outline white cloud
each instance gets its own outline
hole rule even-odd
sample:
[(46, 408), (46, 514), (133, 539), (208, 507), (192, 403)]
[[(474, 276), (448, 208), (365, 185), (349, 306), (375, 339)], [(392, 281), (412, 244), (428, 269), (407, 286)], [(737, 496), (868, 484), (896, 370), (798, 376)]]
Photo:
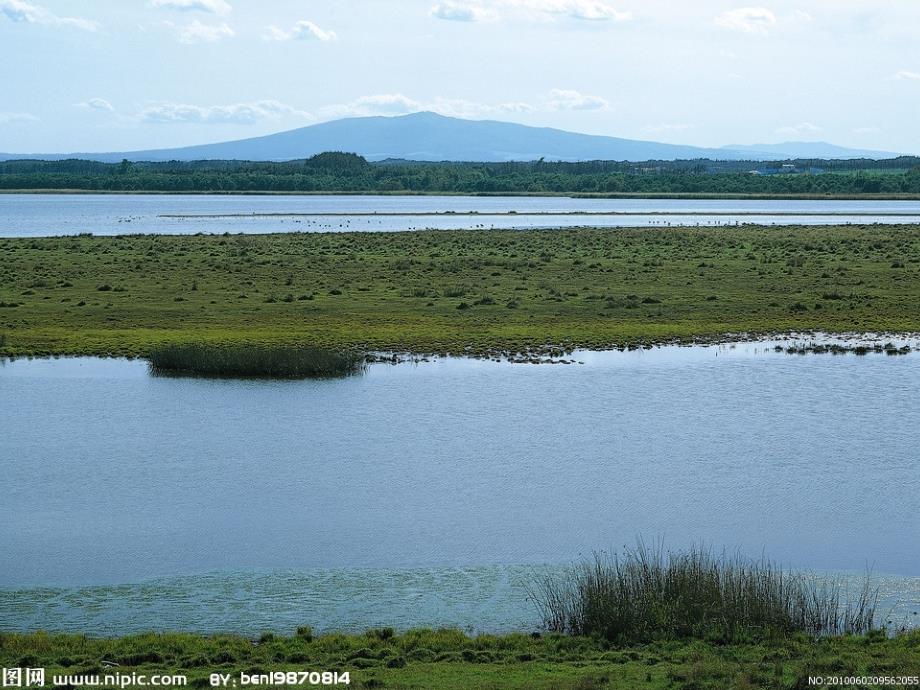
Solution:
[(895, 80), (920, 81), (920, 73), (912, 71), (906, 70), (901, 70), (896, 73), (889, 78)]
[(479, 5), (460, 2), (455, 2), (451, 0), (447, 0), (437, 4), (431, 8), (430, 13), (431, 16), (442, 20), (468, 22), (489, 21), (497, 18), (497, 13), (491, 9), (487, 9)]
[(777, 19), (773, 12), (763, 7), (745, 7), (726, 11), (716, 17), (714, 21), (719, 26), (726, 29), (752, 34), (765, 34), (775, 27)]
[(33, 122), (39, 120), (35, 116), (28, 113), (18, 112), (0, 112), (0, 125), (15, 124), (21, 124), (29, 122)]
[(144, 109), (139, 116), (142, 121), (154, 123), (240, 124), (250, 124), (266, 119), (278, 119), (284, 116), (294, 116), (311, 119), (310, 114), (275, 100), (262, 100), (219, 106), (201, 106), (169, 102), (156, 103)]
[(84, 102), (77, 104), (77, 106), (85, 109), (89, 109), (101, 111), (114, 112), (115, 109), (110, 102), (105, 99), (99, 98), (92, 98)]
[(494, 116), (502, 114), (513, 113), (519, 114), (533, 112), (534, 108), (529, 104), (521, 102), (507, 102), (494, 105), (459, 99), (438, 98), (424, 105), (424, 109), (439, 113), (447, 116), (472, 119)]
[(779, 128), (775, 132), (779, 134), (793, 136), (799, 136), (814, 135), (824, 130), (820, 127), (809, 122), (803, 122), (798, 124)]
[(554, 89), (550, 91), (547, 103), (551, 110), (600, 110), (609, 108), (609, 103), (601, 97), (583, 94), (574, 90)]
[(424, 110), (425, 106), (419, 102), (397, 93), (398, 94), (380, 94), (361, 97), (350, 103), (331, 107), (335, 109), (341, 109), (345, 114), (359, 115), (404, 114)]
[(875, 134), (881, 132), (880, 128), (876, 126), (863, 126), (852, 129), (852, 131), (857, 134)]
[(592, 21), (627, 21), (633, 16), (628, 12), (618, 10), (613, 6), (601, 0), (442, 0), (431, 8), (430, 15), (443, 20), (472, 22), (496, 20), (502, 15), (516, 16), (538, 21), (551, 21), (561, 18), (567, 18)]
[(337, 39), (336, 32), (329, 30), (324, 30), (311, 21), (305, 20), (301, 20), (296, 22), (290, 31), (286, 31), (276, 26), (269, 26), (266, 38), (270, 40), (280, 41), (301, 40), (315, 40), (323, 42), (333, 41)]
[(633, 18), (629, 12), (619, 11), (609, 4), (600, 0), (501, 0), (507, 5), (533, 13), (541, 14), (547, 16), (564, 16), (576, 19), (599, 21), (625, 21)]
[(77, 17), (65, 17), (59, 16), (40, 6), (31, 4), (22, 0), (0, 0), (0, 13), (12, 21), (17, 22), (55, 26), (68, 26), (88, 31), (96, 31), (101, 27), (97, 22)]
[(205, 43), (213, 43), (225, 38), (233, 37), (235, 33), (231, 27), (225, 23), (214, 25), (205, 24), (197, 20), (195, 20), (190, 23), (185, 25), (177, 26), (170, 24), (175, 30), (179, 41), (186, 44)]
[(452, 117), (467, 118), (480, 118), (510, 113), (531, 113), (536, 109), (529, 104), (521, 102), (508, 102), (495, 105), (475, 102), (462, 99), (452, 99), (440, 97), (425, 101), (416, 100), (399, 93), (362, 96), (348, 103), (329, 106), (320, 110), (320, 116), (324, 119), (359, 116), (373, 116), (377, 115), (392, 116), (426, 111)]
[(319, 114), (322, 119), (327, 119), (356, 116), (386, 115), (391, 116), (427, 111), (447, 116), (471, 119), (495, 117), (511, 114), (526, 114), (541, 111), (580, 110), (609, 110), (609, 104), (605, 99), (571, 90), (554, 89), (543, 102), (537, 106), (521, 101), (511, 101), (494, 104), (484, 103), (462, 99), (439, 97), (423, 100), (413, 99), (401, 93), (377, 94), (364, 96), (347, 103), (332, 105), (321, 109)]
[(642, 127), (640, 131), (644, 134), (655, 135), (682, 132), (690, 129), (693, 125), (685, 124), (677, 124), (663, 123), (661, 124), (649, 125)]
[(496, 105), (496, 109), (501, 112), (514, 113), (530, 113), (535, 111), (535, 108), (530, 104), (523, 102), (509, 102)]
[(182, 11), (197, 11), (215, 14), (223, 16), (229, 14), (233, 9), (226, 0), (151, 0), (150, 6), (154, 8), (158, 8)]

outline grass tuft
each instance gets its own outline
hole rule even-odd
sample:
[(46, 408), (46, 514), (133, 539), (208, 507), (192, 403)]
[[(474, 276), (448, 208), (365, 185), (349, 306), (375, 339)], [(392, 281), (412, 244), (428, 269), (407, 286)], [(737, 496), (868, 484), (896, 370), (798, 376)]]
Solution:
[(598, 637), (619, 645), (694, 638), (722, 642), (735, 642), (798, 633), (819, 636), (868, 633), (875, 629), (877, 592), (871, 589), (868, 577), (861, 590), (852, 598), (832, 583), (786, 572), (769, 561), (751, 561), (738, 556), (718, 556), (703, 548), (668, 553), (640, 544), (636, 549), (625, 552), (624, 556), (596, 554), (594, 559), (577, 565), (564, 575), (550, 576), (538, 583), (531, 595), (542, 615), (545, 627), (552, 632)]
[(272, 378), (295, 379), (335, 377), (355, 374), (363, 370), (365, 360), (363, 355), (347, 350), (339, 351), (316, 347), (277, 346), (239, 344), (227, 345), (193, 344), (169, 344), (154, 348), (148, 356), (151, 373), (157, 375), (246, 378)]

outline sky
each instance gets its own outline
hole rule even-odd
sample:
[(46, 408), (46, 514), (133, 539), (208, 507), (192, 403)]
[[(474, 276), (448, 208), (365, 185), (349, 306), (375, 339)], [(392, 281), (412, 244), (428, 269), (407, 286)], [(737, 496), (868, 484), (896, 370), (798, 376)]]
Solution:
[(909, 0), (752, 0), (752, 4), (723, 0), (0, 0), (0, 152), (15, 153), (136, 150), (197, 144), (257, 136), (348, 116), (403, 114), (423, 110), (472, 119), (494, 119), (581, 132), (703, 146), (821, 140), (852, 147), (920, 154), (920, 1)]

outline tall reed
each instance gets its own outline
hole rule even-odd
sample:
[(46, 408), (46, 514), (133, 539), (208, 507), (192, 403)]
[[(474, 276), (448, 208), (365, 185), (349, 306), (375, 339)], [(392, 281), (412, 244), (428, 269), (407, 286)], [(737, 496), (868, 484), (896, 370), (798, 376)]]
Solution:
[(598, 554), (561, 575), (550, 575), (537, 582), (530, 595), (542, 614), (545, 627), (551, 631), (592, 636), (623, 644), (663, 639), (701, 638), (728, 641), (799, 632), (817, 636), (866, 633), (874, 629), (878, 596), (867, 577), (859, 590), (851, 593), (837, 583), (784, 571), (767, 560), (753, 561), (737, 556), (717, 555), (699, 546), (684, 552), (669, 552), (641, 545), (621, 556)]
[(170, 344), (157, 347), (148, 353), (150, 371), (156, 375), (173, 375), (217, 377), (287, 378), (292, 379), (334, 377), (357, 373), (364, 368), (364, 355), (350, 351), (339, 351), (310, 346), (306, 347), (248, 344), (186, 344)]

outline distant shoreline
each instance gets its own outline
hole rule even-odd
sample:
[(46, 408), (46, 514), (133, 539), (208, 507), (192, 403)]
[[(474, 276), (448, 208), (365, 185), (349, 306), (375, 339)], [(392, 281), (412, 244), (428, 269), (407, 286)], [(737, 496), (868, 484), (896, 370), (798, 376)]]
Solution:
[(204, 214), (159, 214), (157, 218), (182, 219), (200, 219), (280, 217), (439, 217), (506, 217), (521, 216), (554, 217), (567, 216), (584, 217), (657, 216), (665, 217), (674, 216), (733, 216), (834, 217), (915, 217), (920, 219), (920, 212), (911, 212), (831, 211), (825, 212), (805, 211), (801, 212), (793, 211), (543, 211), (515, 211), (420, 211), (398, 212), (383, 211), (361, 212), (267, 212)]
[(173, 196), (349, 196), (413, 197), (426, 196), (451, 197), (533, 197), (587, 199), (666, 199), (687, 200), (838, 201), (920, 201), (920, 194), (839, 194), (825, 195), (803, 194), (754, 194), (690, 193), (686, 192), (668, 193), (596, 193), (574, 192), (466, 192), (434, 191), (238, 191), (214, 191), (106, 190), (65, 189), (0, 189), (0, 195), (150, 195)]

